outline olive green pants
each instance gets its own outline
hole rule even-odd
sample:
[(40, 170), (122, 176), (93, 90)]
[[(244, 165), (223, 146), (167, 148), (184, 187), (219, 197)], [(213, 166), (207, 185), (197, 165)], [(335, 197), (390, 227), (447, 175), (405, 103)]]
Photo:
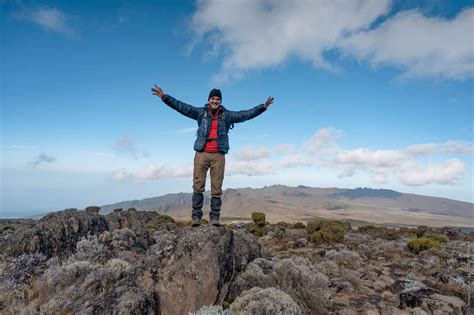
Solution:
[(224, 177), (225, 163), (225, 155), (221, 153), (196, 152), (194, 160), (193, 185), (193, 192), (197, 193), (201, 193), (205, 191), (206, 178), (208, 170), (210, 170), (211, 184), (211, 193), (212, 197), (220, 197), (222, 194), (222, 186)]

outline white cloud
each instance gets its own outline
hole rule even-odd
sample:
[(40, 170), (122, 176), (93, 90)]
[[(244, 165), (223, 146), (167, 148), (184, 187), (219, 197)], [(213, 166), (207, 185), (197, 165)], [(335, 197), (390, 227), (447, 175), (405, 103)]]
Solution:
[(340, 150), (340, 148), (336, 141), (338, 139), (342, 136), (342, 131), (331, 127), (328, 128), (322, 128), (316, 131), (311, 137), (308, 141), (303, 144), (304, 148), (308, 151), (313, 154), (322, 154), (334, 152)]
[(432, 154), (438, 149), (439, 145), (435, 143), (430, 143), (426, 144), (418, 144), (412, 145), (404, 149), (404, 152), (408, 154), (415, 155), (428, 155)]
[(335, 159), (332, 160), (332, 164), (355, 167), (363, 167), (367, 166), (379, 168), (386, 168), (395, 167), (399, 165), (406, 159), (404, 155), (400, 152), (396, 150), (379, 150), (373, 151), (366, 149), (361, 148), (359, 149), (351, 150), (342, 152), (337, 155)]
[(291, 57), (296, 56), (318, 68), (336, 70), (323, 56), (325, 52), (335, 47), (338, 42), (349, 34), (366, 28), (379, 17), (387, 13), (389, 9), (390, 0), (370, 0), (348, 1), (343, 0), (321, 1), (302, 0), (298, 1), (236, 1), (202, 0), (197, 2), (197, 9), (192, 17), (191, 28), (195, 36), (195, 42), (201, 41), (210, 47), (210, 51), (214, 54), (221, 52), (225, 54), (221, 72), (216, 78), (223, 81), (230, 77), (239, 78), (247, 71), (262, 68), (278, 66)]
[(403, 77), (439, 77), (453, 79), (463, 79), (474, 76), (474, 49), (472, 37), (473, 33), (474, 8), (467, 8), (458, 14), (454, 19), (450, 20), (437, 17), (426, 17), (416, 10), (404, 11), (387, 20), (378, 27), (374, 29), (360, 32), (341, 41), (338, 45), (345, 54), (354, 56), (360, 59), (367, 60), (372, 66), (385, 65), (392, 65), (402, 68), (405, 72)]
[(294, 145), (292, 144), (281, 144), (277, 146), (272, 150), (272, 151), (277, 154), (280, 154), (287, 153), (294, 149)]
[(474, 154), (474, 144), (473, 142), (465, 141), (454, 141), (450, 140), (450, 141), (445, 142), (443, 146), (446, 153), (459, 154)]
[(75, 33), (68, 23), (69, 17), (62, 11), (58, 9), (54, 8), (36, 8), (22, 11), (14, 14), (12, 16), (17, 19), (30, 21), (42, 27), (46, 30), (55, 32), (60, 33), (67, 36), (71, 36)]
[(472, 21), (474, 17), (474, 8), (467, 8), (452, 19), (424, 16), (417, 10), (403, 11), (389, 18), (374, 28), (370, 28), (373, 23), (384, 16), (389, 12), (392, 0), (370, 0), (348, 1), (343, 0), (313, 1), (309, 0), (291, 1), (264, 0), (242, 1), (201, 0), (197, 2), (196, 9), (192, 17), (190, 28), (194, 35), (191, 46), (201, 43), (207, 47), (208, 53), (214, 57), (220, 54), (224, 57), (221, 68), (215, 79), (219, 81), (225, 81), (231, 78), (239, 79), (248, 71), (279, 66), (295, 56), (317, 68), (338, 72), (338, 66), (330, 63), (324, 54), (330, 51), (339, 51), (342, 55), (368, 61), (371, 66), (388, 65), (397, 67), (404, 71), (403, 77), (439, 77), (451, 79), (465, 79), (473, 76), (474, 50), (472, 43)]
[(417, 144), (407, 147), (402, 151), (406, 153), (412, 155), (431, 155), (436, 153), (453, 154), (474, 154), (474, 143), (469, 141), (457, 140), (450, 140), (443, 143), (437, 143)]
[(253, 161), (268, 158), (270, 154), (270, 152), (265, 148), (253, 148), (250, 146), (246, 146), (236, 152), (235, 157), (237, 161)]
[(138, 170), (134, 173), (134, 177), (139, 181), (143, 181), (154, 180), (161, 178), (174, 178), (187, 177), (191, 177), (193, 172), (193, 165), (184, 165), (176, 167), (158, 166), (154, 163), (150, 163), (145, 167)]
[(117, 152), (123, 154), (127, 155), (135, 159), (139, 159), (141, 157), (148, 157), (148, 153), (142, 150), (139, 150), (136, 146), (136, 140), (130, 136), (129, 135), (125, 135), (125, 136), (120, 137), (116, 142), (114, 147)]
[(264, 159), (257, 160), (253, 161), (240, 161), (230, 159), (226, 161), (226, 168), (225, 172), (227, 176), (238, 175), (257, 176), (275, 174), (276, 170), (275, 166), (271, 161)]
[(315, 160), (296, 153), (297, 154), (292, 154), (283, 158), (280, 163), (281, 167), (285, 169), (289, 168), (300, 167), (305, 167), (314, 166), (315, 164)]
[(399, 177), (402, 183), (413, 186), (418, 186), (430, 184), (453, 184), (463, 176), (466, 170), (466, 169), (463, 163), (457, 159), (449, 159), (451, 160), (446, 160), (439, 163), (433, 163), (426, 165), (418, 165), (414, 167), (400, 169)]
[(122, 182), (125, 178), (127, 173), (126, 172), (124, 168), (117, 170), (111, 177), (111, 178), (113, 181)]

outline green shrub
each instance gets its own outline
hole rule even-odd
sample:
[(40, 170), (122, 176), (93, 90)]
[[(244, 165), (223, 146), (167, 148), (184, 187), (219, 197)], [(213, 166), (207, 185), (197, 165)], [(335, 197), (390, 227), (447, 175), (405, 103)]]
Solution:
[(439, 242), (440, 244), (445, 243), (446, 243), (450, 240), (449, 239), (446, 235), (440, 234), (432, 233), (430, 234), (426, 234), (425, 237), (431, 239), (431, 240)]
[(226, 226), (231, 229), (235, 230), (239, 230), (238, 229), (235, 223), (229, 223), (231, 224), (227, 224)]
[(171, 216), (160, 214), (159, 214), (153, 218), (156, 223), (175, 223), (175, 221)]
[(260, 226), (264, 226), (265, 224), (266, 218), (264, 213), (258, 212), (253, 212), (251, 216), (254, 223)]
[(350, 230), (350, 225), (348, 225), (340, 221), (334, 220), (314, 220), (316, 221), (311, 221), (307, 223), (306, 229), (308, 233), (308, 234), (312, 235), (313, 233), (318, 231), (323, 228), (335, 226), (341, 227), (344, 231), (346, 231)]
[(266, 229), (261, 226), (256, 224), (250, 223), (245, 226), (246, 231), (250, 233), (256, 235), (254, 236), (260, 237), (264, 235), (266, 235)]
[(432, 240), (426, 237), (422, 237), (417, 239), (411, 240), (407, 243), (408, 248), (413, 252), (416, 254), (424, 250), (430, 249), (431, 248), (440, 249), (440, 243), (437, 241)]
[(291, 224), (286, 222), (279, 222), (276, 224), (274, 225), (279, 228), (286, 229), (291, 228)]
[(371, 233), (377, 232), (378, 228), (378, 227), (372, 225), (368, 225), (366, 226), (362, 226), (357, 229), (358, 232), (370, 234)]
[(345, 230), (338, 226), (334, 226), (330, 228), (324, 228), (318, 231), (313, 233), (311, 236), (311, 241), (318, 244), (323, 243), (331, 244), (340, 243), (344, 241), (344, 236)]
[(156, 225), (152, 223), (145, 223), (144, 226), (146, 229), (150, 229), (154, 230), (156, 229)]
[(307, 232), (310, 234), (310, 240), (315, 243), (322, 243), (333, 244), (342, 242), (344, 240), (344, 236), (347, 226), (339, 221), (310, 221), (306, 227)]
[(423, 237), (426, 233), (428, 229), (428, 227), (423, 225), (422, 226), (418, 226), (415, 230), (416, 231), (414, 231), (417, 237), (419, 238)]
[(224, 310), (229, 308), (231, 303), (229, 301), (225, 300), (222, 302), (222, 306)]
[(370, 225), (366, 226), (359, 227), (357, 231), (361, 233), (365, 233), (378, 238), (389, 240), (399, 240), (400, 238), (400, 231), (394, 229), (383, 227), (378, 227)]
[(206, 219), (202, 219), (201, 222), (203, 224), (209, 224), (209, 221)]
[(302, 222), (296, 222), (293, 226), (293, 228), (298, 229), (305, 229), (306, 227), (304, 223)]

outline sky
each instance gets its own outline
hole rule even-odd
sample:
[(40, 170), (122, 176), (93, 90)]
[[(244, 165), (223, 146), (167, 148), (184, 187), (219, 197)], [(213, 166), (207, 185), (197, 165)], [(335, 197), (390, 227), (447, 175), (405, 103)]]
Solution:
[(397, 191), (473, 202), (473, 146), (474, 4), (470, 1), (391, 1), (387, 0), (323, 1), (244, 0), (240, 1), (10, 1), (0, 0), (1, 94), (0, 217), (21, 217), (68, 208), (81, 208), (192, 190), (193, 146), (197, 124), (168, 107), (149, 91), (156, 84), (171, 96), (194, 106), (203, 106), (212, 87), (222, 89), (222, 104), (232, 111), (252, 108), (272, 96), (276, 99), (268, 110), (254, 119), (236, 125), (230, 132), (230, 150), (226, 158), (224, 188), (259, 187), (277, 184), (293, 186), (392, 189)]

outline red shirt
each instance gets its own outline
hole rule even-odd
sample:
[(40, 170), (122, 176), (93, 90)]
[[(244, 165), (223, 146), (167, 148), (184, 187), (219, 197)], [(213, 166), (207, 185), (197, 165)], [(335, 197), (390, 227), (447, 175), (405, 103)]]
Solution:
[(220, 105), (215, 113), (216, 114), (213, 114), (209, 106), (209, 112), (212, 118), (211, 123), (211, 128), (208, 136), (208, 140), (205, 146), (204, 151), (204, 152), (213, 153), (217, 153), (219, 152), (218, 145), (218, 116), (221, 109)]

